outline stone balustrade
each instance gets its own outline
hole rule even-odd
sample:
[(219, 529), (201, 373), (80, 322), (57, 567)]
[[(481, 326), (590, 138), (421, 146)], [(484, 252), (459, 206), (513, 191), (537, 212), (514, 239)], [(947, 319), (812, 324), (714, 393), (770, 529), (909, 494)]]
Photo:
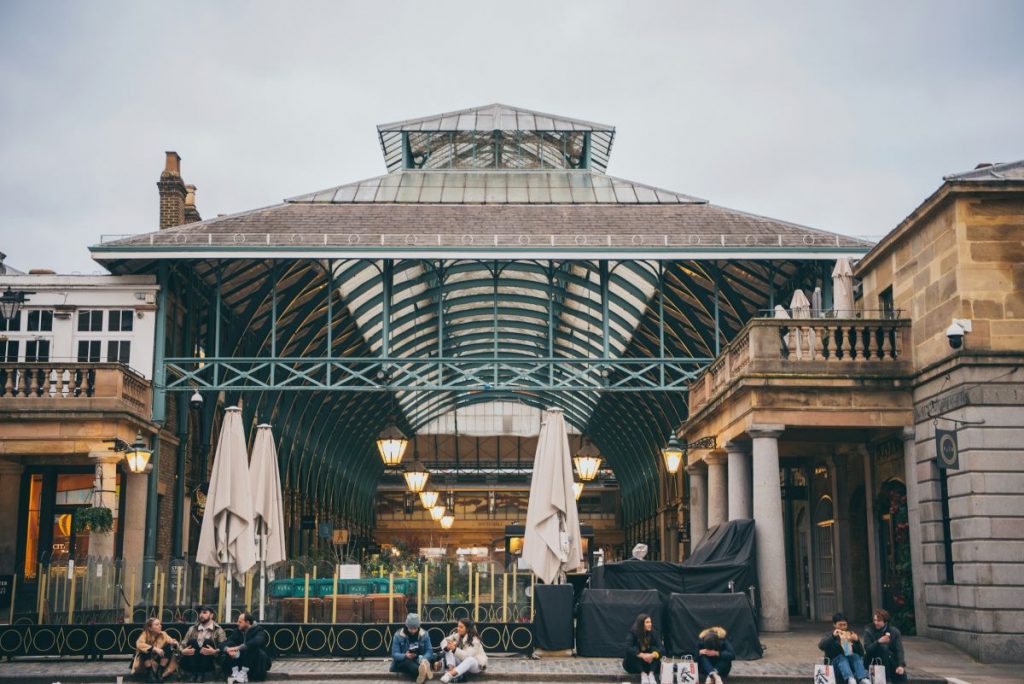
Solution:
[(38, 402), (61, 401), (72, 401), (83, 402), (90, 400), (113, 400), (124, 408), (143, 416), (149, 416), (151, 404), (151, 383), (122, 364), (113, 363), (49, 362), (45, 363), (0, 363), (0, 408), (30, 408), (29, 404), (36, 408), (43, 408)]
[(745, 375), (819, 374), (823, 376), (897, 376), (903, 374), (910, 361), (910, 320), (894, 318), (860, 319), (821, 318), (786, 319), (752, 319), (736, 337), (689, 387), (689, 411), (691, 416), (708, 404), (734, 381)]

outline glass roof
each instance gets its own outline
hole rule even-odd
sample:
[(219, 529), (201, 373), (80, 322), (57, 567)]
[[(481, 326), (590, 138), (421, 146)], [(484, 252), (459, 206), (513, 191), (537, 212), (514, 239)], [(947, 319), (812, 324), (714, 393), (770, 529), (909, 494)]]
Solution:
[(590, 171), (523, 171), (401, 170), (382, 176), (344, 185), (289, 199), (293, 203), (336, 203), (526, 204), (704, 204), (707, 200)]

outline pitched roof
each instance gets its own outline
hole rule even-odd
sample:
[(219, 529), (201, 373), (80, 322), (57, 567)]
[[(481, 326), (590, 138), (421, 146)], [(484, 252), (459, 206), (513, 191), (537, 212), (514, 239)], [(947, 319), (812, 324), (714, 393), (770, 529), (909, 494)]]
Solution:
[(291, 198), (285, 201), (309, 203), (520, 204), (652, 204), (707, 203), (703, 199), (586, 170), (543, 171), (491, 170), (401, 170), (385, 175)]
[(488, 105), (378, 125), (378, 131), (517, 131), (615, 131), (614, 126), (530, 110), (497, 103)]
[(944, 176), (944, 181), (955, 182), (967, 181), (984, 182), (1015, 182), (1024, 181), (1024, 159), (1015, 162), (980, 165), (973, 170)]

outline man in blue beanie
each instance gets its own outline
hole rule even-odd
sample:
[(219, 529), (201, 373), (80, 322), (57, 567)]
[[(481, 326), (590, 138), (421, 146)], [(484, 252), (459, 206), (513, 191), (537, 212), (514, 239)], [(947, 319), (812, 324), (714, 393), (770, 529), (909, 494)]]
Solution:
[(421, 621), (419, 615), (415, 613), (409, 613), (406, 618), (404, 627), (394, 635), (392, 643), (392, 662), (389, 671), (399, 673), (415, 679), (416, 683), (421, 684), (434, 676), (431, 669), (432, 647), (430, 639), (425, 630), (421, 629)]

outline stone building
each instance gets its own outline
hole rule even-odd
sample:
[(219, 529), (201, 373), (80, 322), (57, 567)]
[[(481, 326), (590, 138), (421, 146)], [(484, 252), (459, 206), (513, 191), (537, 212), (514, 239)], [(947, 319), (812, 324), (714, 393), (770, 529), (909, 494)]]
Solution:
[[(714, 433), (721, 449), (692, 453), (688, 469), (691, 526), (697, 539), (710, 524), (753, 515), (757, 522), (764, 627), (785, 630), (790, 615), (822, 620), (839, 609), (858, 622), (868, 620), (872, 606), (887, 607), (903, 626), (956, 643), (983, 660), (1024, 660), (1024, 435), (1024, 161), (947, 176), (940, 188), (858, 262), (854, 271), (863, 288), (854, 314), (800, 320), (752, 319), (690, 389), (690, 414), (682, 430), (685, 440)], [(945, 432), (945, 467), (937, 456), (936, 431)]]

